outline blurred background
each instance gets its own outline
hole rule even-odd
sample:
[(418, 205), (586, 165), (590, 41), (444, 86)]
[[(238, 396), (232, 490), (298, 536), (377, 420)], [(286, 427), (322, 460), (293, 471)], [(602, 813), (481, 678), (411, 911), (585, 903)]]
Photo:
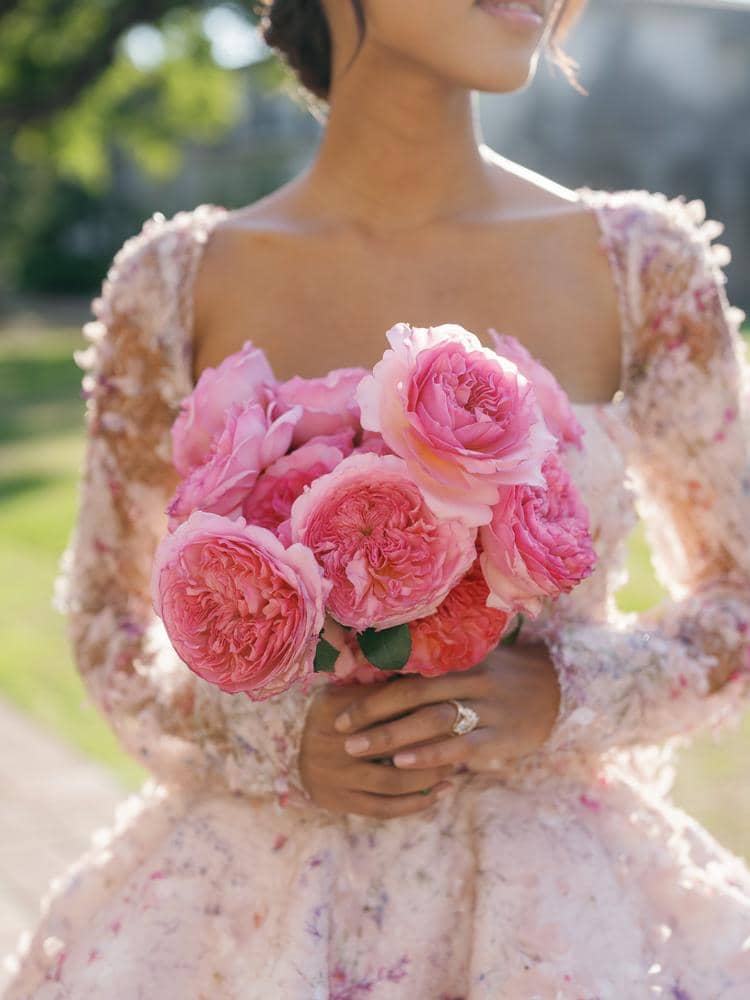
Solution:
[[(144, 779), (141, 771), (120, 753), (106, 726), (86, 700), (65, 639), (65, 622), (52, 608), (52, 583), (73, 522), (83, 450), (83, 403), (72, 351), (86, 345), (80, 333), (114, 252), (157, 209), (168, 216), (206, 201), (234, 208), (252, 202), (293, 176), (313, 155), (321, 125), (293, 94), (288, 75), (259, 38), (251, 3), (192, 3), (176, 0), (0, 0), (0, 566), (0, 723), (6, 741), (0, 764), (0, 955), (12, 947), (19, 928), (34, 921), (40, 893), (54, 874), (85, 846), (94, 824), (109, 822), (114, 804)], [(579, 64), (578, 78), (589, 96), (574, 92), (559, 71), (541, 59), (534, 81), (524, 92), (480, 96), (485, 141), (499, 152), (570, 187), (649, 190), (704, 200), (708, 217), (726, 225), (716, 241), (730, 246), (733, 258), (726, 270), (730, 303), (750, 312), (750, 0), (593, 0), (563, 47)], [(706, 736), (682, 753), (674, 797), (725, 844), (750, 859), (750, 782), (745, 778), (750, 722), (716, 740)], [(631, 537), (629, 581), (617, 597), (624, 609), (644, 609), (661, 598), (640, 528)]]

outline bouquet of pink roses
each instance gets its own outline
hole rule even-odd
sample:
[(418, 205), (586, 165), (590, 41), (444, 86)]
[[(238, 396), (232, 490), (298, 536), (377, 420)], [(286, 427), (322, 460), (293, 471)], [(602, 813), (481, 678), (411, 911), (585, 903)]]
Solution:
[(334, 370), (323, 378), (277, 381), (262, 351), (249, 342), (215, 368), (205, 369), (172, 427), (173, 462), (182, 479), (167, 509), (169, 532), (157, 547), (152, 576), (152, 601), (179, 656), (196, 674), (225, 690), (264, 700), (324, 670), (335, 681), (374, 682), (397, 672), (430, 675), (471, 668), (517, 629), (523, 615), (537, 616), (545, 601), (569, 591), (591, 572), (595, 561), (586, 509), (561, 459), (565, 448), (580, 447), (582, 430), (559, 383), (514, 338), (493, 332), (495, 351), (484, 347), (475, 335), (453, 323), (425, 329), (399, 323), (386, 333), (390, 346), (371, 372), (358, 368)]

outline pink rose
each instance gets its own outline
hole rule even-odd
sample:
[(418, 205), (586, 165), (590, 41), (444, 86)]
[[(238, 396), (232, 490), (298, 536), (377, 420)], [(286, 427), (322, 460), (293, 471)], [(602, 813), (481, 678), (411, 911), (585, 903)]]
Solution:
[(247, 340), (240, 350), (228, 356), (216, 367), (208, 367), (203, 370), (193, 390), (181, 403), (180, 411), (171, 428), (173, 465), (184, 478), (196, 467), (203, 463), (215, 436), (224, 426), (225, 412), (234, 403), (258, 403), (265, 409), (271, 397), (271, 391), (276, 381), (264, 353)]
[(349, 429), (356, 431), (359, 427), (359, 408), (354, 395), (356, 387), (367, 371), (360, 368), (334, 369), (324, 377), (307, 379), (296, 376), (277, 386), (276, 397), (282, 409), (297, 405), (302, 407), (303, 413), (294, 433), (293, 443), (296, 447), (315, 436), (326, 435)]
[(392, 347), (359, 384), (356, 395), (360, 405), (362, 427), (380, 432), (388, 446), (407, 463), (408, 469), (432, 509), (441, 516), (459, 518), (470, 527), (490, 522), (500, 486), (526, 482), (542, 486), (541, 465), (547, 453), (557, 444), (546, 427), (531, 385), (512, 362), (483, 346), (476, 336), (455, 323), (417, 329), (401, 322), (386, 333)]
[(351, 454), (354, 449), (354, 443), (355, 433), (354, 429), (348, 428), (329, 434), (315, 435), (303, 444), (313, 443), (327, 445), (338, 448), (346, 455)]
[(440, 519), (429, 509), (401, 458), (355, 453), (342, 461), (332, 472), (316, 480), (292, 505), (291, 526), (293, 539), (310, 547), (332, 586), (327, 607), (334, 620), (360, 631), (372, 626), (382, 630), (432, 612), (473, 562), (476, 532), (455, 519)]
[(317, 640), (324, 621), (324, 603), (327, 587), (311, 552), (298, 544), (285, 549), (271, 533), (263, 528), (198, 510), (158, 545), (152, 570), (151, 589), (154, 610), (161, 617), (174, 648), (190, 669), (200, 677), (230, 693), (244, 692), (253, 700), (262, 700), (287, 690), (295, 681), (311, 678)]
[(469, 571), (449, 593), (432, 615), (411, 622), (409, 626), (412, 640), (412, 652), (403, 673), (418, 673), (424, 676), (435, 676), (451, 672), (467, 670), (481, 662), (498, 644), (510, 621), (510, 614), (486, 606), (489, 590), (477, 559)]
[(234, 403), (227, 412), (224, 427), (216, 436), (204, 462), (193, 470), (178, 487), (167, 509), (169, 517), (168, 525), (170, 532), (196, 509), (227, 516), (235, 515), (263, 469), (285, 453), (289, 447), (295, 422), (300, 417), (300, 408), (294, 408), (274, 420), (257, 402)]
[(311, 440), (289, 454), (283, 455), (275, 461), (262, 473), (242, 504), (242, 513), (249, 523), (258, 524), (274, 532), (286, 546), (292, 543), (289, 518), (293, 502), (311, 482), (334, 469), (345, 457), (346, 435), (340, 435), (342, 447), (317, 442), (327, 440), (336, 440), (335, 436)]
[(515, 338), (509, 335), (502, 335), (493, 329), (489, 329), (495, 351), (513, 362), (527, 379), (532, 382), (537, 400), (549, 430), (564, 444), (571, 444), (580, 449), (582, 445), (583, 428), (575, 416), (569, 398), (552, 373), (528, 352), (526, 348)]
[(355, 453), (372, 453), (378, 455), (394, 454), (383, 439), (380, 434), (370, 431), (364, 431), (361, 437), (361, 443), (353, 449)]
[(551, 453), (543, 465), (546, 487), (524, 485), (505, 488), (493, 510), (493, 521), (480, 529), (481, 565), (490, 590), (487, 606), (508, 612), (521, 611), (532, 617), (541, 611), (542, 599), (568, 592), (592, 572), (596, 559), (589, 528), (588, 511), (562, 462), (558, 453)]

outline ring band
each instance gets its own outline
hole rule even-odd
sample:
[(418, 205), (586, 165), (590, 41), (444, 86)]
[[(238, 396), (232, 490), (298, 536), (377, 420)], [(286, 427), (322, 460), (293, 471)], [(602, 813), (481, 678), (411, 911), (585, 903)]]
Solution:
[(468, 733), (475, 729), (479, 722), (479, 715), (471, 708), (454, 699), (449, 699), (449, 703), (454, 705), (457, 713), (451, 731), (454, 735), (463, 735)]

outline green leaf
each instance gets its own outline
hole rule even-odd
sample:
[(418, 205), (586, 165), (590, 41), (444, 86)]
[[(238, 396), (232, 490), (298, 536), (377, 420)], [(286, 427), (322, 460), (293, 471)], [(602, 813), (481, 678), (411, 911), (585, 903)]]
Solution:
[(513, 628), (500, 640), (500, 645), (509, 646), (514, 645), (520, 633), (525, 619), (523, 613), (518, 613)]
[(333, 672), (335, 663), (340, 651), (325, 639), (320, 637), (316, 649), (314, 660), (314, 672)]
[(411, 654), (411, 635), (407, 623), (378, 631), (370, 627), (357, 635), (357, 641), (361, 650), (369, 662), (381, 670), (400, 670), (407, 662)]

